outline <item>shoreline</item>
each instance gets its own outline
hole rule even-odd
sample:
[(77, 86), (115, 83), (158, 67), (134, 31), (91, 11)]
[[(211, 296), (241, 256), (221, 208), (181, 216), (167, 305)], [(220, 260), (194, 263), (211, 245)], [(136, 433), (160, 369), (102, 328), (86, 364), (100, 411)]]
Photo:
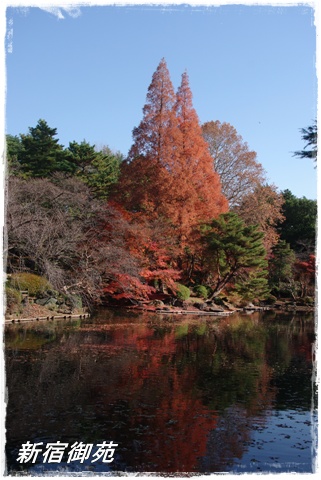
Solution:
[[(210, 311), (174, 309), (165, 309), (157, 308), (153, 309), (149, 307), (135, 306), (106, 306), (106, 308), (123, 308), (133, 311), (137, 311), (153, 313), (159, 315), (173, 315), (177, 316), (192, 315), (203, 317), (207, 316), (222, 317), (226, 317), (234, 314), (235, 313), (248, 313), (248, 314), (265, 311), (273, 311), (277, 313), (311, 313), (315, 312), (315, 307), (299, 306), (285, 306), (281, 309), (279, 305), (277, 306), (251, 307), (235, 308), (234, 310)], [(50, 321), (56, 320), (83, 319), (89, 318), (93, 315), (89, 313), (61, 314), (52, 315), (52, 311), (50, 315), (44, 315), (23, 317), (5, 318), (4, 316), (4, 325), (27, 323), (27, 322)]]

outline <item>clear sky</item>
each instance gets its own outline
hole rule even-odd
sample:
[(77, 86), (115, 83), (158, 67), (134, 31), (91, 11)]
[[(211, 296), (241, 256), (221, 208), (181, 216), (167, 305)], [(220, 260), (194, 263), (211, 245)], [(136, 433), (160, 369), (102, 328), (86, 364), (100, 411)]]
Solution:
[(269, 182), (275, 184), (280, 190), (289, 189), (298, 197), (316, 198), (316, 172), (312, 160), (293, 158), (293, 152), (304, 147), (299, 128), (311, 126), (317, 114), (316, 37), (313, 8), (306, 6), (264, 6), (230, 5), (209, 7), (175, 6), (85, 6), (70, 10), (54, 9), (50, 12), (36, 7), (7, 9), (6, 67), (7, 71), (6, 120), (6, 132), (15, 135), (28, 132), (28, 127), (34, 127), (41, 117), (52, 127), (57, 128), (59, 142), (67, 147), (70, 141), (86, 141), (99, 147), (106, 145), (126, 155), (132, 143), (132, 130), (140, 122), (149, 84), (161, 58), (165, 57), (175, 90), (179, 86), (182, 73), (187, 70), (193, 95), (194, 104), (201, 123), (212, 120), (230, 123), (256, 153), (267, 173)]

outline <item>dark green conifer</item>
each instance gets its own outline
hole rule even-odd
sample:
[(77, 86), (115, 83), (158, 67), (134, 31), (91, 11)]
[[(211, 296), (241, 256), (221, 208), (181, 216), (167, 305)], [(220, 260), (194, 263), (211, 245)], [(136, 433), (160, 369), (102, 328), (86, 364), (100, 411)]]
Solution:
[(22, 149), (19, 155), (19, 161), (22, 174), (26, 177), (49, 177), (53, 172), (60, 171), (68, 171), (72, 170), (71, 166), (68, 160), (68, 156), (62, 145), (59, 144), (59, 140), (54, 138), (57, 134), (57, 128), (50, 128), (45, 120), (40, 119), (35, 127), (29, 127), (29, 135), (21, 135), (21, 139)]
[(266, 251), (263, 245), (263, 234), (256, 225), (246, 226), (243, 220), (234, 212), (229, 212), (221, 215), (209, 224), (203, 227), (203, 238), (207, 247), (207, 261), (210, 268), (208, 272), (208, 277), (212, 291), (211, 299), (218, 295), (227, 285), (232, 282), (238, 284), (238, 289), (242, 285), (243, 291), (248, 281), (249, 288), (253, 288), (254, 284), (259, 282), (262, 288), (262, 279), (267, 276), (267, 268)]

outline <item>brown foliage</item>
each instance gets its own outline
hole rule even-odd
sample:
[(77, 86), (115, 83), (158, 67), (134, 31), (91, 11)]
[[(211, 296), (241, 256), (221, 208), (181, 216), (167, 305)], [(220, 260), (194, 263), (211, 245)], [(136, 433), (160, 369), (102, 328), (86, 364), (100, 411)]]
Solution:
[(172, 166), (172, 177), (168, 194), (170, 201), (167, 202), (168, 216), (180, 228), (182, 237), (187, 238), (195, 226), (200, 223), (216, 217), (221, 213), (226, 212), (228, 208), (226, 198), (222, 195), (219, 176), (213, 171), (211, 158), (207, 145), (202, 136), (202, 132), (197, 115), (192, 103), (192, 96), (187, 75), (185, 72), (182, 76), (182, 81), (177, 93), (175, 109), (180, 134), (178, 138), (176, 161)]
[(218, 121), (209, 121), (202, 126), (203, 135), (208, 144), (213, 161), (214, 169), (220, 176), (223, 192), (229, 202), (231, 210), (235, 212), (249, 225), (258, 224), (264, 235), (264, 244), (268, 253), (277, 242), (279, 237), (276, 227), (283, 218), (281, 210), (283, 202), (282, 194), (278, 193), (276, 187), (265, 183), (265, 172), (262, 166), (257, 160), (256, 152), (250, 151), (248, 145), (243, 140), (234, 127), (227, 123), (222, 123)]
[(279, 222), (283, 220), (282, 207), (284, 201), (282, 194), (278, 192), (275, 185), (258, 185), (255, 190), (244, 197), (240, 205), (233, 210), (244, 220), (247, 225), (259, 225), (260, 229), (264, 234), (264, 245), (267, 251), (270, 252), (272, 247), (278, 243), (279, 235), (276, 228)]
[(33, 179), (27, 181), (13, 177), (9, 182), (7, 200), (7, 221), (6, 228), (8, 244), (7, 267), (9, 272), (22, 271), (34, 271), (46, 277), (55, 288), (70, 293), (80, 293), (84, 298), (93, 301), (99, 301), (105, 285), (115, 281), (119, 274), (128, 279), (135, 278), (138, 282), (140, 266), (128, 250), (126, 240), (128, 221), (113, 207), (93, 199), (87, 187), (77, 179), (56, 176), (54, 183), (46, 179)]
[(223, 193), (229, 201), (230, 207), (237, 206), (242, 202), (243, 198), (255, 190), (255, 188), (265, 180), (265, 173), (261, 164), (257, 162), (257, 157), (256, 152), (250, 151), (248, 146), (243, 140), (234, 127), (228, 123), (222, 123), (218, 121), (210, 121), (202, 125), (202, 130), (204, 138), (208, 144), (213, 161), (214, 169), (219, 175), (221, 180)]

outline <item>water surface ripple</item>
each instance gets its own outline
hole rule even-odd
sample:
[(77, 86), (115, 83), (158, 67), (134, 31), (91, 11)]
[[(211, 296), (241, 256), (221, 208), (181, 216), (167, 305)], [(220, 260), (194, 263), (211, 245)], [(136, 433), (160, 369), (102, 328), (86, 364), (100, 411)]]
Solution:
[[(315, 327), (312, 315), (277, 315), (271, 312), (233, 315), (229, 317), (161, 316), (148, 313), (140, 314), (122, 310), (103, 310), (89, 319), (48, 321), (6, 326), (5, 336), (7, 397), (6, 436), (7, 468), (10, 475), (25, 473), (45, 476), (56, 470), (65, 475), (81, 471), (88, 475), (128, 472), (189, 473), (309, 473), (314, 472), (316, 416), (312, 379), (313, 367), (312, 347), (315, 340)], [(61, 441), (71, 445), (76, 442), (96, 445), (104, 441), (118, 443), (112, 463), (91, 460), (67, 462), (66, 454), (59, 464), (46, 462), (40, 453), (35, 463), (18, 463), (17, 458), (21, 445), (27, 441), (47, 443)]]

